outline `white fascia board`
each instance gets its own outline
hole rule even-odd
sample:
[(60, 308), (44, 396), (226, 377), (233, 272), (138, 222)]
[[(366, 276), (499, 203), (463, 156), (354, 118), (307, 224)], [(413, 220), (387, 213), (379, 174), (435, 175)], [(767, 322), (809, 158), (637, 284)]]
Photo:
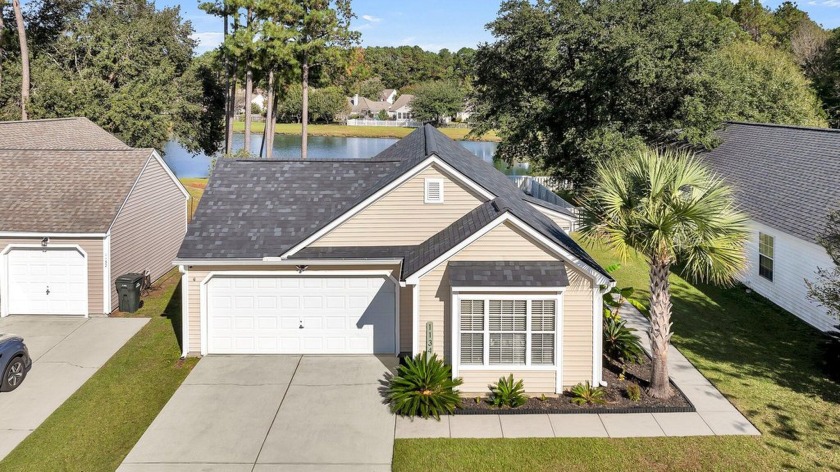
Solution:
[(188, 191), (174, 174), (172, 171), (162, 158), (157, 152), (156, 150), (152, 150), (152, 156), (162, 167), (165, 171), (169, 177), (176, 185), (185, 197), (186, 199), (190, 199), (190, 195)]
[(489, 200), (494, 199), (495, 195), (482, 187), (433, 154), (393, 181), (325, 226), (312, 235), (296, 245), (280, 256), (282, 259), (286, 259), (313, 243), (356, 214), (403, 183), (421, 172), (431, 165), (436, 165), (449, 176), (454, 178)]
[(422, 276), (444, 261), (448, 259), (503, 222), (509, 221), (542, 244), (585, 273), (599, 285), (606, 285), (611, 288), (615, 283), (569, 252), (526, 224), (521, 220), (510, 213), (506, 212), (499, 217), (471, 236), (413, 274), (406, 278), (406, 282), (410, 284), (416, 283)]
[(54, 238), (92, 238), (98, 239), (108, 237), (110, 232), (102, 233), (67, 233), (45, 232), (6, 232), (0, 231), (0, 237), (17, 238), (25, 238), (34, 237), (41, 238), (45, 237)]
[(457, 293), (465, 292), (489, 294), (495, 293), (516, 292), (520, 293), (537, 292), (556, 294), (565, 291), (567, 287), (532, 287), (510, 286), (462, 286), (460, 287), (452, 287), (452, 292)]
[(294, 259), (266, 258), (264, 259), (199, 259), (195, 260), (185, 259), (176, 259), (171, 263), (175, 266), (183, 265), (186, 266), (240, 266), (244, 265), (263, 266), (279, 266), (294, 267), (300, 265), (322, 265), (341, 266), (345, 265), (349, 266), (358, 265), (387, 265), (398, 264), (402, 262), (402, 258), (353, 260), (343, 259)]
[(526, 202), (534, 208), (542, 213), (560, 218), (562, 218), (571, 222), (576, 222), (576, 218), (574, 216), (564, 213), (559, 212), (532, 202)]

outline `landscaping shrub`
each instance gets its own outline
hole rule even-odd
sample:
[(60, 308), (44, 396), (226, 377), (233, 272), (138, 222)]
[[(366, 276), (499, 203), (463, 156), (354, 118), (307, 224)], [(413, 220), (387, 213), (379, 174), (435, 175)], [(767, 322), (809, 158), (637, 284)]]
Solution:
[(385, 394), (394, 413), (407, 416), (419, 416), (426, 418), (432, 416), (439, 420), (441, 414), (452, 413), (461, 400), (454, 388), (462, 384), (461, 378), (452, 379), (451, 368), (433, 354), (429, 357), (425, 351), (412, 358), (406, 358), (404, 364), (399, 366), (397, 375), (391, 378)]
[(589, 404), (602, 404), (606, 403), (604, 389), (600, 387), (594, 387), (587, 381), (584, 383), (575, 385), (570, 391), (572, 397), (571, 401), (576, 404), (580, 405)]
[(631, 401), (636, 402), (640, 401), (641, 397), (641, 389), (639, 385), (634, 383), (631, 383), (626, 386), (625, 391), (627, 396)]
[(497, 383), (491, 387), (491, 392), (490, 400), (492, 404), (498, 407), (504, 406), (517, 407), (526, 403), (527, 398), (524, 392), (524, 387), (522, 379), (515, 381), (512, 374), (507, 377), (501, 377)]
[(621, 363), (638, 363), (641, 359), (644, 353), (639, 337), (630, 328), (626, 327), (626, 321), (617, 319), (611, 316), (604, 317), (603, 336), (603, 351), (606, 356)]

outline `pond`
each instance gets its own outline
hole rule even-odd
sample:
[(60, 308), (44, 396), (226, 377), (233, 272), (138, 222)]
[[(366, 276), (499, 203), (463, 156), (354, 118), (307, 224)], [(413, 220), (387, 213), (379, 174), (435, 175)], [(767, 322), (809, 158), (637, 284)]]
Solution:
[[(348, 158), (368, 158), (377, 154), (399, 140), (391, 138), (329, 137), (323, 136), (309, 136), (308, 156), (313, 159)], [(164, 160), (178, 178), (207, 177), (212, 157), (204, 154), (192, 155), (175, 141), (169, 141), (165, 148)], [(273, 158), (284, 159), (294, 159), (300, 156), (301, 136), (276, 134), (275, 138)], [(460, 141), (459, 143), (482, 159), (491, 163), (498, 143), (482, 141)], [(244, 146), (244, 135), (237, 132), (234, 136), (233, 148), (235, 152)], [(261, 143), (261, 136), (257, 135), (252, 139), (251, 150), (254, 155), (259, 154)]]

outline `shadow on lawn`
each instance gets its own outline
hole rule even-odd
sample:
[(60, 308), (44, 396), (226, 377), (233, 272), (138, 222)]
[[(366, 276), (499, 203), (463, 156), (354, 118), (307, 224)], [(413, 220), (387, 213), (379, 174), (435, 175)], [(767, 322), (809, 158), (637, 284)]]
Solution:
[(763, 377), (801, 394), (813, 395), (830, 402), (840, 403), (840, 387), (826, 377), (820, 368), (822, 352), (819, 344), (823, 335), (791, 314), (773, 305), (758, 295), (746, 293), (743, 287), (723, 288), (700, 284), (693, 286), (706, 297), (699, 296), (684, 280), (672, 284), (674, 309), (675, 345), (685, 348), (709, 360), (738, 366), (735, 371), (723, 371), (704, 365), (705, 370), (718, 370), (720, 374), (736, 378)]
[(182, 332), (182, 325), (181, 288), (182, 290), (181, 282), (179, 281), (161, 315), (169, 320), (177, 340), (179, 347), (183, 348)]

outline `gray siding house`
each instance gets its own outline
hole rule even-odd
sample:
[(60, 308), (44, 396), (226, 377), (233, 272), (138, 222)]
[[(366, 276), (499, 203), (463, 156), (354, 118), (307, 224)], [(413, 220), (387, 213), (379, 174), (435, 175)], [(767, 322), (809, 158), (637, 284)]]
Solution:
[(0, 122), (0, 279), (0, 316), (23, 314), (77, 315), (108, 314), (119, 306), (114, 280), (123, 273), (149, 271), (153, 281), (168, 272), (186, 231), (188, 194), (154, 149), (133, 149), (85, 118)]
[(817, 244), (817, 237), (824, 229), (830, 212), (840, 208), (840, 130), (748, 123), (728, 123), (721, 133), (722, 144), (704, 156), (707, 163), (735, 188), (737, 200), (742, 210), (749, 214), (751, 234), (746, 249), (749, 266), (738, 278), (748, 287), (820, 330), (829, 330), (840, 321), (829, 316), (825, 308), (808, 299), (805, 280), (813, 280), (818, 267), (830, 267), (834, 264), (822, 246)]

